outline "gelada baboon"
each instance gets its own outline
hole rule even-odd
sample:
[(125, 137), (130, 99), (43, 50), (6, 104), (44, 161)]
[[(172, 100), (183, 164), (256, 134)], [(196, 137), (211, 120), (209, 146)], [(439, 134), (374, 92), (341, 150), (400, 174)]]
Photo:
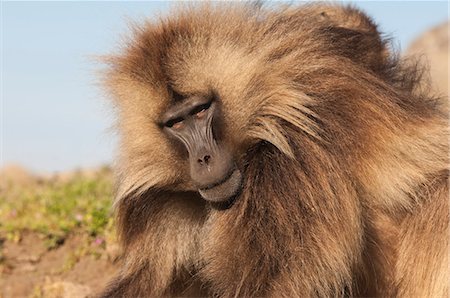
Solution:
[(167, 19), (135, 26), (131, 40), (120, 53), (109, 57), (106, 83), (117, 108), (121, 143), (118, 164), (117, 223), (124, 254), (124, 267), (102, 295), (108, 297), (201, 296), (239, 297), (308, 297), (363, 296), (442, 297), (448, 294), (448, 155), (446, 114), (438, 108), (438, 101), (416, 89), (421, 68), (397, 61), (372, 21), (356, 8), (322, 4), (297, 7), (266, 8), (235, 4), (202, 4), (180, 8)]

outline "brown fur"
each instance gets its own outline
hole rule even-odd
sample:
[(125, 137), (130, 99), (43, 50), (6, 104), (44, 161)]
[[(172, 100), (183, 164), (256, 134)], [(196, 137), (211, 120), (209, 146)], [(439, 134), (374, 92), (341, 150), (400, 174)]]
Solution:
[[(418, 94), (415, 88), (420, 76), (420, 68), (405, 67), (395, 59), (371, 20), (355, 8), (326, 5), (312, 5), (265, 10), (239, 4), (225, 5), (204, 4), (195, 8), (185, 7), (161, 22), (135, 26), (133, 39), (120, 54), (110, 57), (107, 85), (115, 99), (119, 118), (118, 127), (121, 133), (121, 153), (118, 164), (117, 223), (124, 251), (125, 265), (120, 275), (104, 293), (104, 297), (121, 297), (191, 295), (298, 297), (359, 296), (440, 297), (448, 295), (448, 171), (447, 116), (428, 94)], [(210, 94), (214, 92), (221, 101), (226, 140), (232, 147), (244, 177), (243, 192), (229, 209), (215, 208), (201, 199), (189, 178), (186, 154), (168, 140), (158, 125), (161, 115), (178, 95)]]

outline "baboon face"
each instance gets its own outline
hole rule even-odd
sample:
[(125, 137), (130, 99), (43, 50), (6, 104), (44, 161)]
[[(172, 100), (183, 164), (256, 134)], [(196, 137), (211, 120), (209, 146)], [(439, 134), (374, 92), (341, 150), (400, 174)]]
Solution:
[(240, 170), (236, 166), (234, 154), (220, 136), (219, 131), (221, 113), (218, 100), (214, 96), (208, 95), (195, 95), (182, 99), (178, 102), (170, 106), (164, 113), (162, 117), (162, 129), (167, 136), (182, 144), (184, 150), (188, 151), (189, 169), (190, 176), (202, 197), (206, 200), (216, 202), (227, 201), (238, 193), (241, 183), (242, 178)]

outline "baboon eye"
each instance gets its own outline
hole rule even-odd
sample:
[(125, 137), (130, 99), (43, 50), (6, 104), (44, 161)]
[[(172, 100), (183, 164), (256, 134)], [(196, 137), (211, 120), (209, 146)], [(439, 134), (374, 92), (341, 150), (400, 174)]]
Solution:
[(196, 116), (196, 117), (200, 118), (204, 116), (206, 110), (211, 106), (211, 102), (208, 102), (208, 103), (197, 106), (193, 109), (191, 110), (189, 114), (192, 115)]
[(181, 128), (183, 124), (184, 118), (180, 117), (175, 118), (171, 119), (164, 123), (164, 126), (171, 128), (177, 129)]

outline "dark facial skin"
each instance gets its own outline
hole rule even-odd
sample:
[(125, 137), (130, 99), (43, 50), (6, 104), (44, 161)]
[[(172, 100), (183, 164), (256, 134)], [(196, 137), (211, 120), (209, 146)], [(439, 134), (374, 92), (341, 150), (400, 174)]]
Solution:
[(163, 129), (169, 136), (173, 137), (179, 142), (183, 144), (189, 155), (190, 175), (200, 194), (205, 200), (213, 202), (225, 202), (229, 200), (237, 194), (241, 186), (242, 177), (240, 172), (237, 168), (230, 150), (222, 143), (217, 138), (214, 132), (217, 130), (217, 121), (215, 121), (220, 115), (218, 104), (215, 100), (204, 96), (192, 96), (186, 98), (169, 108), (162, 117)]

